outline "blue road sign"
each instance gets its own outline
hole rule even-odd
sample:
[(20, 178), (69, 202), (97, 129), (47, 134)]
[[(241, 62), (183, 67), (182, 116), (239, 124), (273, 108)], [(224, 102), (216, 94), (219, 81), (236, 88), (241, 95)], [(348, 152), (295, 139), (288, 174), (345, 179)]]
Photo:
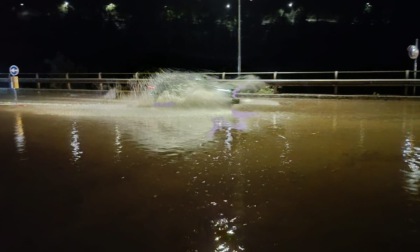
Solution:
[(9, 72), (12, 76), (17, 76), (19, 73), (19, 69), (16, 65), (12, 65), (11, 67), (10, 65)]

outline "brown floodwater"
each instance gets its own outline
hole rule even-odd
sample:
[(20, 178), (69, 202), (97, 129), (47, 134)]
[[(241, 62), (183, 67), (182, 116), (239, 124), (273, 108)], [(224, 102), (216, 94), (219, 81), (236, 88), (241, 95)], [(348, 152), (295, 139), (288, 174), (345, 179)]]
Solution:
[(258, 100), (243, 99), (241, 103), (230, 108), (223, 107), (207, 108), (146, 107), (133, 104), (80, 104), (48, 103), (8, 104), (0, 106), (0, 168), (0, 251), (241, 251), (407, 251), (420, 246), (420, 101), (288, 99)]

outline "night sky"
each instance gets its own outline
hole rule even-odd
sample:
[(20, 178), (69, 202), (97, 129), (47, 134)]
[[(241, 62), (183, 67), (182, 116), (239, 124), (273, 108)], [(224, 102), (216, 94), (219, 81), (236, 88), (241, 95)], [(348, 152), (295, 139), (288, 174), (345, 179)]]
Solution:
[[(44, 0), (18, 1), (14, 0), (2, 0), (0, 11), (0, 24), (2, 32), (2, 53), (0, 59), (0, 72), (7, 72), (10, 65), (17, 64), (23, 72), (119, 72), (152, 71), (165, 68), (200, 71), (236, 71), (237, 57), (237, 0), (145, 0), (141, 1), (123, 0), (108, 1), (102, 0), (71, 0), (67, 1)], [(242, 0), (242, 71), (374, 70), (401, 70), (412, 69), (413, 63), (407, 55), (407, 49), (420, 35), (420, 16), (419, 1), (383, 0), (370, 1), (350, 0), (303, 0), (299, 1), (265, 0)]]

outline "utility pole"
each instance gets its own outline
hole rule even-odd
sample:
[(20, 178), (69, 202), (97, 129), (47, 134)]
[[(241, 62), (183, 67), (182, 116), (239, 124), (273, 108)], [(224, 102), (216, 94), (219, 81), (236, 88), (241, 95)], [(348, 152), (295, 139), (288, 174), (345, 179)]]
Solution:
[[(417, 77), (417, 56), (414, 61), (414, 79), (418, 78)], [(416, 38), (415, 42), (415, 46), (417, 49), (418, 52), (418, 38)]]
[(414, 72), (413, 76), (415, 80), (417, 76), (417, 59), (419, 55), (418, 43), (418, 39), (415, 40), (415, 45), (410, 45), (407, 50), (408, 50), (409, 57), (414, 60)]
[(238, 53), (237, 66), (237, 70), (239, 76), (241, 73), (241, 0), (238, 0)]

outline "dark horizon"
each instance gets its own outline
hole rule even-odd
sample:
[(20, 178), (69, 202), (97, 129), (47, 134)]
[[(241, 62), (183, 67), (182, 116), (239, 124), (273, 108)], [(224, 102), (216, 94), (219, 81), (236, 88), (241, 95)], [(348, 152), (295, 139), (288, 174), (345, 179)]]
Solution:
[[(98, 0), (87, 3), (80, 0), (69, 1), (64, 7), (64, 1), (9, 1), (4, 2), (0, 17), (3, 33), (3, 51), (0, 63), (0, 72), (7, 72), (10, 65), (18, 65), (22, 72), (125, 72), (150, 71), (169, 68), (196, 71), (220, 71), (235, 72), (237, 63), (237, 0), (216, 2), (208, 0), (196, 0), (186, 4), (182, 1), (147, 1), (139, 2), (124, 0), (106, 2)], [(335, 1), (321, 0), (316, 2), (303, 0), (298, 1), (242, 0), (242, 71), (274, 71), (413, 70), (413, 61), (408, 57), (407, 47), (413, 44), (420, 34), (416, 34), (420, 23), (416, 13), (418, 9), (408, 1)]]

